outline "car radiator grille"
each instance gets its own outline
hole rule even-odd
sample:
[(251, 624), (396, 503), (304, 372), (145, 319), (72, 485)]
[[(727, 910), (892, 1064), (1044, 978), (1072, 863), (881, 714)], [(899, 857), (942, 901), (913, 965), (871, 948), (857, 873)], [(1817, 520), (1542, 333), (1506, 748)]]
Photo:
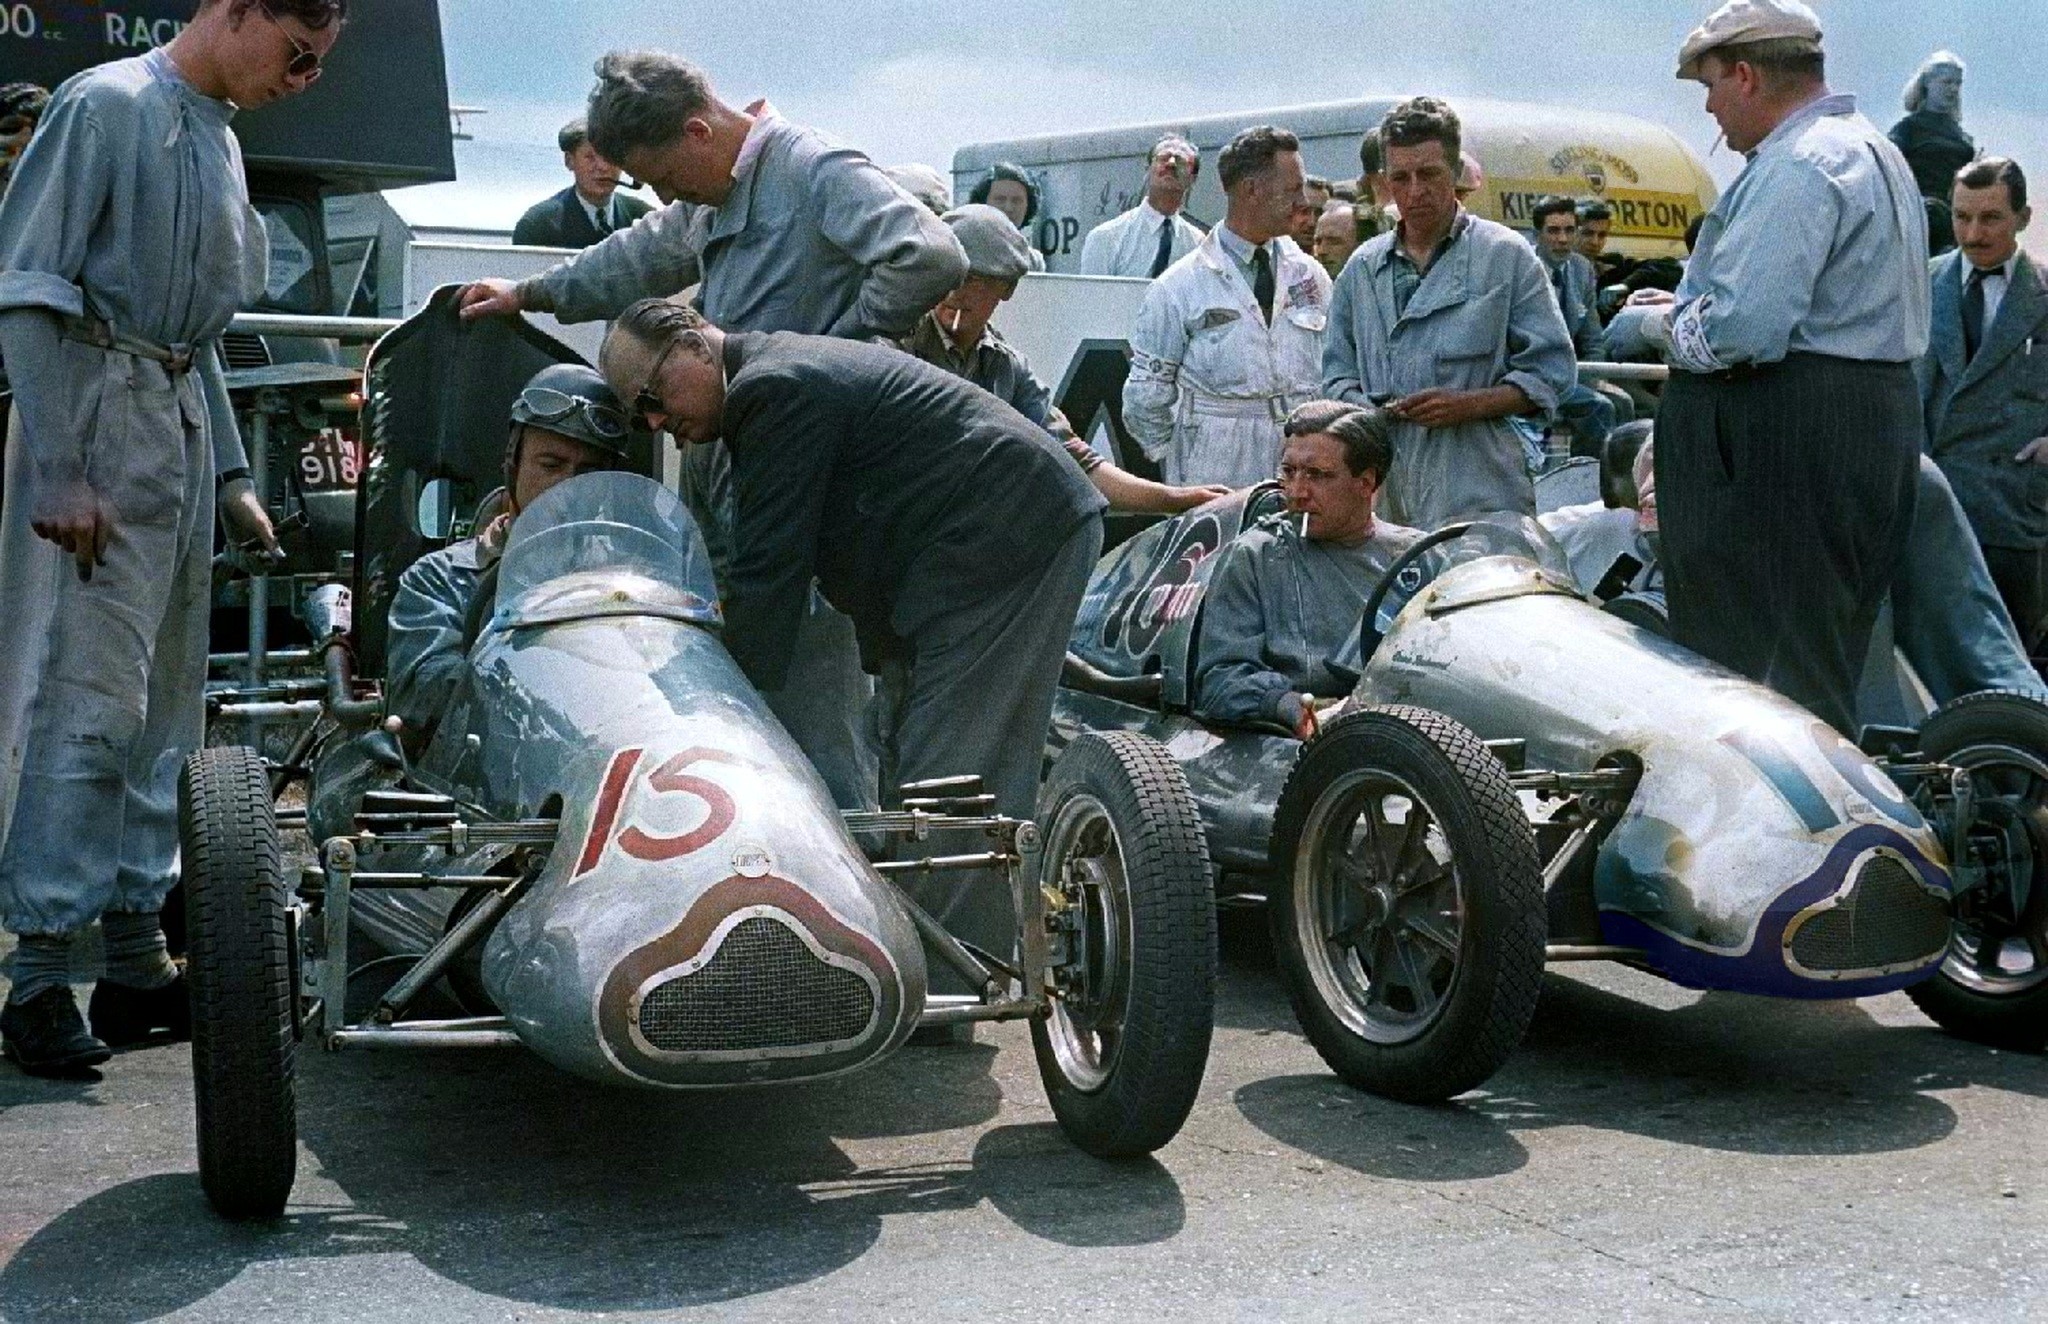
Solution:
[(1797, 965), (1815, 972), (1869, 971), (1928, 963), (1947, 950), (1950, 930), (1950, 909), (1946, 898), (1928, 889), (1909, 866), (1892, 856), (1875, 855), (1862, 864), (1850, 889), (1832, 907), (1805, 915), (1790, 937), (1789, 947)]
[(223, 334), (222, 347), (226, 368), (231, 369), (263, 368), (272, 365), (268, 348), (260, 336), (244, 332), (231, 332)]
[(785, 923), (756, 915), (734, 926), (710, 961), (698, 969), (655, 986), (642, 999), (637, 1019), (642, 1037), (658, 1051), (681, 1053), (755, 1050), (841, 1042), (858, 1038), (875, 1016), (875, 995), (868, 983), (852, 971), (826, 963)]

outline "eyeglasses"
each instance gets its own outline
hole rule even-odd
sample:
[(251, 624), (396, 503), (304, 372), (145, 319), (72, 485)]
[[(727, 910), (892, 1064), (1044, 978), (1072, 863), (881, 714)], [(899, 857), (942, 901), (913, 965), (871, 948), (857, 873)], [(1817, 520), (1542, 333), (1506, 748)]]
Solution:
[(657, 356), (649, 372), (645, 383), (634, 398), (631, 408), (634, 419), (642, 427), (651, 431), (655, 429), (650, 417), (657, 412), (665, 415), (669, 412), (664, 403), (655, 393), (655, 386), (663, 366), (681, 339), (680, 335), (673, 335)]
[(317, 81), (323, 71), (321, 55), (284, 27), (278, 17), (267, 4), (259, 4), (258, 9), (290, 42), (293, 54), (286, 68), (286, 76), (291, 79), (302, 80), (308, 84)]
[(1279, 479), (1283, 484), (1299, 481), (1312, 485), (1319, 485), (1331, 482), (1340, 477), (1339, 472), (1319, 468), (1298, 466), (1283, 463), (1277, 470)]
[(622, 439), (628, 431), (627, 419), (615, 407), (547, 387), (529, 387), (520, 394), (518, 403), (527, 421), (544, 424), (558, 422), (580, 412), (584, 416), (593, 432), (607, 439)]

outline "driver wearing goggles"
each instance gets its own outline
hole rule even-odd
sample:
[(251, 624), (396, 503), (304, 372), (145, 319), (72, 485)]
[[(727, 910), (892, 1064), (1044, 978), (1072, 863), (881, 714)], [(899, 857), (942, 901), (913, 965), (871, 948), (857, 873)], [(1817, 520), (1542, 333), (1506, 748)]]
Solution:
[(404, 722), (409, 740), (425, 740), (466, 681), (470, 615), (485, 575), (502, 553), (515, 517), (551, 487), (583, 473), (628, 468), (633, 433), (615, 395), (596, 371), (578, 364), (545, 368), (526, 384), (512, 407), (510, 435), (504, 465), (504, 486), (483, 500), (476, 520), (480, 533), (419, 558), (402, 575), (390, 612), (389, 710)]

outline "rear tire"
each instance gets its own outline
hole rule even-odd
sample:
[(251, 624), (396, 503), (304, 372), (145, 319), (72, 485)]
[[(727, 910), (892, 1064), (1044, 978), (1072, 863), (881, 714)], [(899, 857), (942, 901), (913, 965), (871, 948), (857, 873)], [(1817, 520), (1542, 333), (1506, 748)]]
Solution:
[(1354, 1087), (1409, 1103), (1437, 1103), (1477, 1086), (1494, 1073), (1519, 1044), (1533, 1016), (1541, 987), (1547, 926), (1541, 864), (1532, 830), (1504, 768), (1473, 732), (1433, 710), (1388, 706), (1348, 714), (1308, 743), (1282, 791), (1273, 838), (1274, 893), (1268, 905), (1277, 962), (1305, 1035), (1332, 1070)]
[(1182, 772), (1162, 746), (1143, 736), (1120, 732), (1084, 735), (1059, 754), (1041, 796), (1039, 824), (1044, 836), (1043, 885), (1066, 904), (1047, 920), (1053, 927), (1055, 991), (1049, 1011), (1030, 1025), (1035, 1053), (1054, 1114), (1070, 1139), (1082, 1150), (1106, 1160), (1147, 1155), (1173, 1139), (1193, 1106), (1206, 1067), (1213, 1025), (1217, 926), (1201, 820)]
[(1977, 798), (1977, 825), (1970, 834), (1975, 867), (1986, 870), (1989, 883), (1959, 895), (1949, 952), (1936, 976), (1909, 989), (1909, 996), (1938, 1026), (1959, 1037), (2006, 1049), (2035, 1052), (2048, 1048), (2048, 707), (2026, 693), (1987, 691), (1958, 697), (1935, 712), (1921, 728), (1921, 750), (1927, 758), (1972, 769)]
[(267, 770), (258, 752), (242, 746), (201, 749), (187, 760), (180, 781), (180, 828), (189, 943), (187, 974), (192, 1000), (192, 1052), (200, 1177), (209, 1200), (220, 1214), (231, 1219), (271, 1219), (282, 1213), (294, 1183), (297, 1159), (294, 1002), (298, 992), (289, 952), (287, 898)]

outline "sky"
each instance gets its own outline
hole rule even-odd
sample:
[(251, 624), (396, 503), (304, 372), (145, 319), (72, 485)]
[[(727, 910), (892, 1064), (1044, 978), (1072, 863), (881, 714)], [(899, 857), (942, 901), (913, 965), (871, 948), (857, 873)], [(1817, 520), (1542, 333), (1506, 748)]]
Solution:
[[(1740, 168), (1701, 109), (1701, 89), (1673, 78), (1676, 48), (1712, 6), (1704, 0), (1606, 0), (1605, 4), (1525, 0), (1357, 0), (1324, 8), (1275, 0), (1156, 0), (1143, 4), (1051, 0), (972, 5), (953, 0), (777, 0), (719, 6), (675, 0), (441, 0), (451, 93), (456, 103), (488, 110), (465, 121), (476, 140), (461, 151), (469, 195), (537, 196), (567, 183), (552, 144), (556, 128), (580, 110), (596, 57), (610, 48), (641, 47), (672, 51), (703, 66), (721, 97), (737, 105), (767, 95), (785, 116), (827, 131), (886, 165), (918, 160), (948, 171), (955, 148), (975, 141), (1385, 94), (1483, 95), (1637, 114), (1665, 124), (1694, 146), (1723, 181)], [(1937, 48), (1953, 48), (1968, 64), (1964, 123), (1985, 149), (2014, 155), (2048, 182), (2048, 82), (2038, 71), (2048, 27), (2045, 0), (1819, 0), (1834, 89), (1859, 93), (1867, 114), (1886, 127), (1901, 114), (1900, 90), (1921, 60)]]

